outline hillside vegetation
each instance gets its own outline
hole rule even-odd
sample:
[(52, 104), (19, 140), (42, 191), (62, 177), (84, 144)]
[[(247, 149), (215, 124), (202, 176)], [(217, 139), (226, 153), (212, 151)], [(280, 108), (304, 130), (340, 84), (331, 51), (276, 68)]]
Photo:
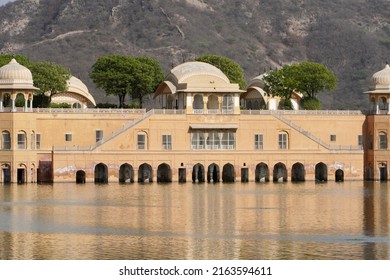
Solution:
[(22, 53), (34, 60), (53, 61), (70, 69), (72, 74), (82, 79), (88, 86), (99, 103), (107, 100), (103, 92), (96, 90), (88, 75), (92, 66), (100, 56), (112, 54), (149, 55), (159, 60), (166, 74), (171, 67), (184, 61), (193, 60), (200, 55), (215, 54), (225, 56), (239, 63), (244, 70), (247, 81), (265, 71), (291, 63), (307, 60), (322, 63), (334, 71), (340, 83), (334, 92), (319, 94), (324, 108), (341, 109), (363, 109), (367, 107), (367, 97), (363, 92), (367, 87), (371, 75), (384, 67), (386, 60), (390, 59), (390, 1), (384, 0), (217, 0), (32, 0), (18, 0), (0, 8), (0, 52), (5, 53)]

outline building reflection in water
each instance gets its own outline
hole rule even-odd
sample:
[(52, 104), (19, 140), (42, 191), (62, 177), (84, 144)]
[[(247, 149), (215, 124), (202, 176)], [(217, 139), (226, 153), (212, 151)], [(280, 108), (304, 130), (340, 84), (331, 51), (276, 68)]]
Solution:
[(83, 186), (71, 185), (38, 186), (34, 185), (1, 187), (0, 192), (0, 259), (7, 259), (389, 259), (389, 194), (387, 184), (370, 182), (354, 182), (317, 184), (311, 182), (296, 184), (289, 183), (245, 184), (171, 184), (89, 185)]
[[(379, 182), (365, 182), (363, 196), (364, 205), (363, 228), (364, 233), (369, 239), (364, 242), (364, 259), (390, 259), (389, 250), (390, 248), (388, 240), (389, 236), (389, 195), (387, 183)], [(373, 241), (370, 240), (377, 240)]]

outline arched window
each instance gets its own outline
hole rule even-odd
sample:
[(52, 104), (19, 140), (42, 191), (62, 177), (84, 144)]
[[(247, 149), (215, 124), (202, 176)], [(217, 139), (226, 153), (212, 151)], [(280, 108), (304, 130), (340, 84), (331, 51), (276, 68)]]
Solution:
[(203, 96), (199, 94), (198, 94), (194, 96), (193, 107), (194, 110), (203, 110), (204, 108)]
[(207, 108), (209, 110), (218, 110), (219, 108), (218, 97), (215, 95), (211, 95), (208, 97)]
[(378, 140), (379, 140), (378, 144), (378, 148), (381, 150), (386, 150), (387, 148), (387, 134), (384, 132), (379, 132)]
[(27, 139), (26, 134), (24, 131), (19, 131), (17, 135), (17, 148), (20, 149), (26, 149), (27, 147), (26, 143)]
[(3, 131), (2, 134), (2, 150), (10, 150), (11, 148), (11, 139), (10, 132), (8, 131)]
[(77, 102), (78, 103), (74, 103), (72, 106), (72, 108), (81, 109), (82, 107), (82, 105), (81, 104)]
[(233, 113), (234, 107), (233, 107), (234, 105), (233, 98), (231, 94), (227, 95), (225, 95), (223, 96), (222, 109), (222, 113)]
[(141, 132), (137, 134), (137, 149), (140, 150), (146, 150), (147, 148), (147, 137), (146, 133), (142, 132)]
[(283, 131), (281, 131), (278, 136), (278, 145), (279, 149), (285, 150), (283, 149), (288, 149), (288, 136), (287, 132)]
[(381, 110), (385, 110), (389, 109), (387, 107), (387, 101), (386, 97), (380, 97), (378, 101), (379, 102), (378, 106), (379, 104), (379, 109)]

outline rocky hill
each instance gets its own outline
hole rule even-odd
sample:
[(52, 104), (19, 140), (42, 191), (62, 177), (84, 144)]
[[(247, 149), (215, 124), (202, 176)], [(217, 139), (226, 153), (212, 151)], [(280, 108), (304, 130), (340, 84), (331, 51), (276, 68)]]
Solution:
[(111, 54), (148, 55), (158, 58), (166, 73), (173, 66), (185, 61), (191, 60), (200, 55), (214, 53), (228, 57), (239, 63), (245, 71), (247, 80), (263, 72), (289, 63), (307, 60), (323, 63), (335, 72), (339, 80), (339, 86), (335, 92), (320, 94), (324, 108), (338, 109), (343, 108), (353, 109), (366, 108), (368, 97), (362, 93), (366, 89), (369, 77), (375, 72), (383, 68), (389, 58), (390, 42), (390, 1), (385, 0), (184, 0), (19, 0), (0, 7), (0, 53), (23, 53), (33, 60), (50, 60), (70, 68), (72, 74), (82, 79), (89, 87), (99, 102), (105, 102), (104, 93), (95, 89), (88, 76), (91, 66), (99, 56)]

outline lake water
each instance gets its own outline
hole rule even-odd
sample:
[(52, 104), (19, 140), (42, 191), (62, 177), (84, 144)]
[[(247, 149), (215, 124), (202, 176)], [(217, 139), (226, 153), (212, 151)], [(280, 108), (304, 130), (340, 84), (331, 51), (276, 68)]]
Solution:
[(390, 259), (390, 198), (389, 185), (385, 183), (355, 181), (340, 183), (330, 182), (322, 184), (311, 182), (296, 184), (291, 183), (201, 184), (136, 184), (123, 185), (117, 184), (100, 185), (90, 184), (81, 185), (71, 184), (38, 185), (34, 184), (0, 186), (0, 259), (93, 259), (139, 259), (246, 259)]

